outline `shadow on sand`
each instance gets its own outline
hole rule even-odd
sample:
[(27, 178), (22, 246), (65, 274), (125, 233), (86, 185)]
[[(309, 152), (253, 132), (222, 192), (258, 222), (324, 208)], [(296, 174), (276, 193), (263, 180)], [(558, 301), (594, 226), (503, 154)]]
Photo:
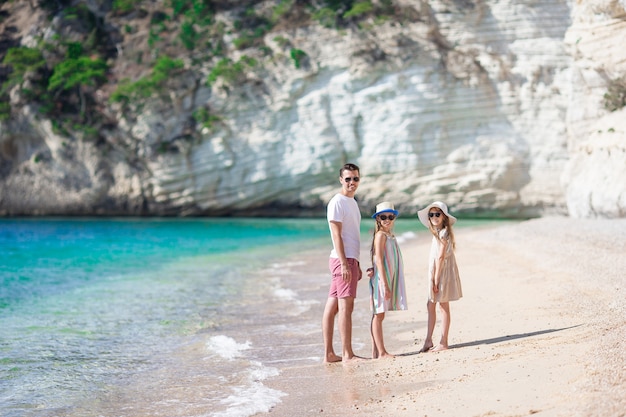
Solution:
[[(491, 338), (464, 343), (450, 345), (448, 349), (454, 349), (473, 346), (493, 344), (503, 342), (546, 334), (570, 329), (582, 326), (582, 324), (573, 326), (556, 329), (549, 329), (526, 333), (517, 334)], [(406, 356), (415, 355), (421, 353), (419, 350), (414, 352), (409, 352), (401, 354), (396, 354), (396, 356)]]

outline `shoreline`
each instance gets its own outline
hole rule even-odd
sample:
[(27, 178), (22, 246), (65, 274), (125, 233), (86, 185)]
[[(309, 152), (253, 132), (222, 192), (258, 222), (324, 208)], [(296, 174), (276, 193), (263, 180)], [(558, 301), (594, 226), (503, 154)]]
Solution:
[[(311, 353), (320, 356), (320, 364), (282, 368), (280, 376), (264, 381), (267, 386), (288, 393), (270, 412), (272, 416), (310, 415), (409, 416), (501, 416), (526, 415), (559, 416), (624, 416), (626, 408), (626, 306), (624, 300), (626, 261), (626, 219), (594, 220), (548, 217), (516, 223), (477, 228), (456, 228), (458, 262), (464, 294), (463, 299), (451, 303), (450, 350), (441, 352), (419, 353), (426, 331), (426, 274), (430, 235), (419, 235), (400, 244), (404, 259), (409, 310), (389, 313), (384, 323), (385, 344), (395, 359), (365, 360), (347, 364), (321, 364), (321, 326), (319, 330), (319, 343)], [(353, 318), (353, 346), (356, 354), (368, 358), (371, 354), (367, 282), (362, 280), (359, 285)], [(321, 279), (319, 286), (320, 303), (303, 319), (320, 321), (328, 283)], [(317, 252), (306, 259), (306, 268), (318, 268), (322, 277), (327, 257)], [(437, 323), (433, 340), (438, 341), (441, 325)], [(335, 329), (335, 348), (341, 343)], [(362, 261), (368, 254), (363, 249)]]

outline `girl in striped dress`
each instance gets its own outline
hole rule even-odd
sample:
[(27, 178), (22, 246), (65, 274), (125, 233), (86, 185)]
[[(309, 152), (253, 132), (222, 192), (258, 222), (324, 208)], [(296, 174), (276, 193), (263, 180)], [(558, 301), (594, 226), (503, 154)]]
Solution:
[(372, 216), (376, 221), (371, 250), (372, 261), (374, 265), (369, 284), (370, 290), (372, 311), (373, 315), (371, 324), (372, 346), (372, 358), (394, 357), (385, 350), (382, 325), (386, 311), (406, 310), (407, 306), (402, 255), (396, 238), (392, 232), (395, 218), (400, 214), (394, 208), (393, 204), (389, 202), (382, 202), (376, 206), (376, 213)]

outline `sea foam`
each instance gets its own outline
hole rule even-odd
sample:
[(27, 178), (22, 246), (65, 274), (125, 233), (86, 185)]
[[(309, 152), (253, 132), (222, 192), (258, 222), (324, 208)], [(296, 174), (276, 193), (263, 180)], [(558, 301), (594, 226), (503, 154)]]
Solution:
[(261, 381), (269, 377), (278, 376), (279, 372), (276, 368), (263, 366), (260, 362), (251, 362), (252, 368), (248, 369), (248, 384), (231, 388), (234, 393), (222, 400), (221, 403), (229, 407), (225, 410), (212, 414), (213, 417), (247, 417), (262, 412), (269, 412), (272, 407), (281, 401), (280, 398), (288, 394), (281, 391), (266, 387)]
[(236, 358), (242, 356), (242, 351), (250, 349), (250, 342), (240, 343), (229, 337), (224, 335), (218, 335), (210, 338), (206, 345), (207, 350), (225, 359), (231, 360)]

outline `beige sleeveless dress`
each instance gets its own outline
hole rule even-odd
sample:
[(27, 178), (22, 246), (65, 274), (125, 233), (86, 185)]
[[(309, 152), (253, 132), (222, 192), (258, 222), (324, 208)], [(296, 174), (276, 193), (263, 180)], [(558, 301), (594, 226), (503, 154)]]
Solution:
[[(455, 256), (454, 251), (451, 244), (448, 244), (442, 268), (442, 272), (439, 284), (439, 291), (436, 295), (433, 290), (433, 282), (436, 260), (439, 253), (441, 243), (433, 236), (429, 258), (429, 300), (432, 302), (446, 302), (458, 300), (462, 297), (462, 290), (459, 273)], [(439, 233), (440, 239), (449, 239), (448, 233), (447, 229), (442, 229)]]

